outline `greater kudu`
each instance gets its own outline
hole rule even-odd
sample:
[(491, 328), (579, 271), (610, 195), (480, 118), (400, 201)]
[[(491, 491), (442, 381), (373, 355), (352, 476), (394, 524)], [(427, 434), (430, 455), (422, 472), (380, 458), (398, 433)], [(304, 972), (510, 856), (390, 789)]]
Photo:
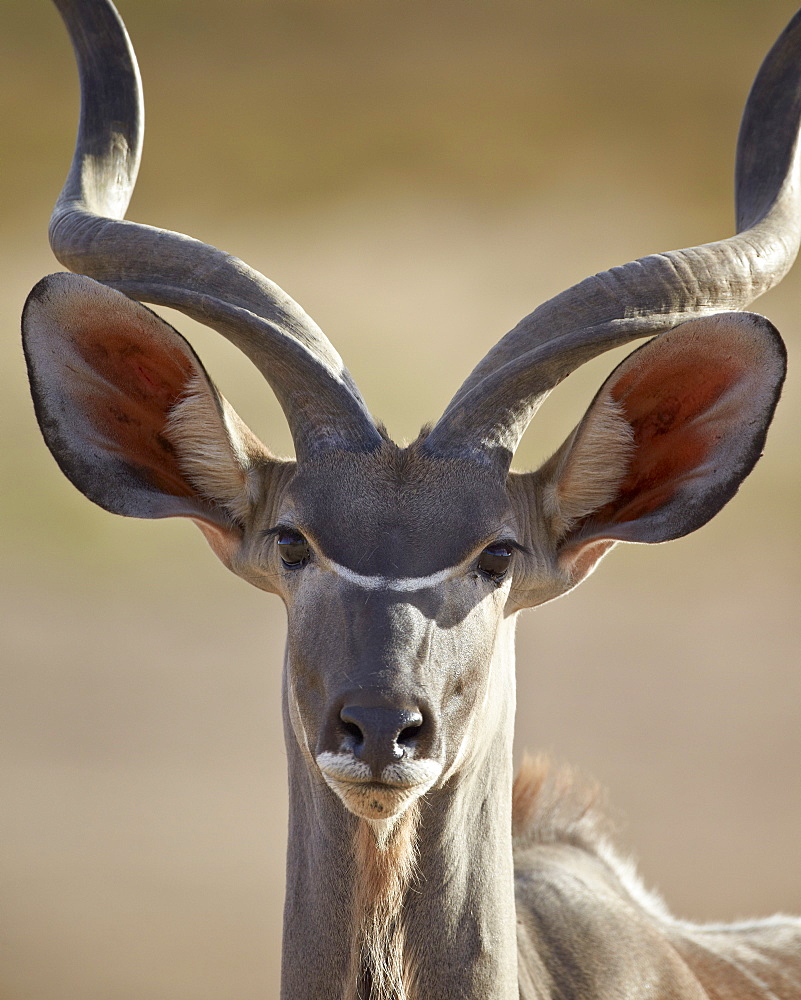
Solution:
[[(406, 448), (397, 447), (372, 419), (343, 363), (319, 329), (284, 292), (240, 261), (182, 235), (121, 221), (134, 185), (143, 133), (138, 71), (123, 27), (108, 0), (56, 0), (72, 36), (81, 75), (82, 109), (75, 160), (51, 220), (51, 245), (60, 262), (81, 275), (53, 274), (36, 285), (25, 307), (23, 327), (35, 406), (44, 438), (64, 472), (89, 498), (112, 512), (138, 517), (186, 516), (196, 522), (221, 560), (244, 579), (283, 598), (288, 614), (284, 707), (291, 808), (282, 995), (288, 998), (735, 997), (801, 997), (801, 922), (788, 918), (728, 927), (695, 927), (672, 920), (609, 849), (582, 795), (528, 767), (512, 786), (513, 632), (517, 612), (555, 598), (580, 582), (617, 541), (657, 542), (681, 536), (704, 524), (731, 498), (760, 455), (784, 376), (785, 352), (776, 330), (762, 317), (737, 311), (780, 280), (792, 263), (801, 239), (797, 142), (801, 112), (801, 14), (794, 19), (764, 63), (746, 107), (738, 150), (737, 237), (699, 247), (648, 257), (587, 279), (536, 309), (498, 343), (473, 371), (435, 426)], [(296, 461), (274, 458), (222, 399), (187, 341), (136, 300), (173, 306), (213, 327), (242, 349), (269, 381), (284, 410), (295, 442)], [(577, 366), (608, 349), (648, 335), (654, 338), (627, 358), (604, 383), (580, 424), (554, 456), (533, 474), (508, 471), (519, 439), (546, 393)]]

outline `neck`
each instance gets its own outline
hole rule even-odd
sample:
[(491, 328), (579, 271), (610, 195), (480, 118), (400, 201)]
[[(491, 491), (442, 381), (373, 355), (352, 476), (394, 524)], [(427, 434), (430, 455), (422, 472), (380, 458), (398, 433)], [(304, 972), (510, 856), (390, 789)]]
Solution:
[(324, 783), (315, 765), (299, 747), (287, 723), (290, 778), (290, 813), (281, 1000), (445, 1000), (457, 996), (466, 1000), (511, 1000), (518, 997), (516, 935), (511, 832), (512, 735), (514, 708), (513, 622), (507, 621), (499, 634), (485, 709), (476, 716), (478, 727), (493, 734), (490, 740), (476, 732), (466, 738), (471, 748), (444, 786), (431, 791), (388, 832), (350, 815)]

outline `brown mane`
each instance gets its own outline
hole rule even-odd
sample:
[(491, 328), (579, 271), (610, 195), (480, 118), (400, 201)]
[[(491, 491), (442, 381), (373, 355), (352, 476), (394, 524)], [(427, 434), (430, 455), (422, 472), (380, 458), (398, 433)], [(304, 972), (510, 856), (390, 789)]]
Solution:
[(547, 755), (539, 754), (533, 757), (525, 753), (514, 781), (512, 795), (512, 832), (515, 846), (522, 849), (536, 843), (569, 843), (596, 852), (601, 841), (609, 835), (611, 825), (603, 810), (603, 795), (599, 785), (567, 765), (554, 763)]
[(404, 953), (405, 938), (402, 915), (404, 898), (412, 885), (416, 871), (419, 804), (414, 802), (387, 832), (378, 831), (369, 821), (361, 820), (357, 826), (354, 842), (353, 940), (352, 944), (350, 977), (355, 997), (373, 1000), (408, 1000), (411, 977), (408, 960)]

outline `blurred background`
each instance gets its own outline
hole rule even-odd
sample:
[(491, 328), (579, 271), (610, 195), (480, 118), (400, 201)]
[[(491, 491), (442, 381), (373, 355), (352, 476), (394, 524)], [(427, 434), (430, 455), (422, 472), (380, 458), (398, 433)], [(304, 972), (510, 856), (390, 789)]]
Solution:
[[(733, 146), (745, 96), (758, 64), (795, 8), (794, 0), (561, 0), (369, 0), (120, 0), (141, 61), (148, 115), (144, 163), (129, 217), (197, 236), (242, 256), (296, 297), (335, 342), (374, 412), (402, 440), (439, 414), (466, 374), (495, 341), (538, 303), (590, 273), (647, 253), (731, 235)], [(91, 506), (60, 474), (35, 428), (18, 341), (18, 317), (28, 288), (56, 266), (46, 245), (46, 222), (70, 160), (78, 105), (72, 55), (59, 19), (46, 1), (4, 0), (0, 14), (2, 265), (2, 631), (0, 717), (0, 1000), (250, 1000), (277, 995), (285, 838), (285, 761), (278, 703), (284, 626), (281, 603), (225, 573), (190, 523), (124, 521)], [(790, 349), (790, 375), (764, 458), (735, 501), (698, 534), (660, 547), (620, 546), (575, 594), (523, 616), (519, 630), (518, 749), (546, 749), (595, 776), (608, 788), (621, 843), (678, 915), (706, 921), (801, 909), (801, 721), (800, 608), (801, 268), (758, 305), (783, 331)], [(208, 332), (173, 315), (239, 413), (275, 451), (292, 451), (282, 416), (247, 361)], [(518, 468), (533, 468), (567, 435), (615, 359), (605, 358), (572, 376), (541, 412), (518, 455)]]

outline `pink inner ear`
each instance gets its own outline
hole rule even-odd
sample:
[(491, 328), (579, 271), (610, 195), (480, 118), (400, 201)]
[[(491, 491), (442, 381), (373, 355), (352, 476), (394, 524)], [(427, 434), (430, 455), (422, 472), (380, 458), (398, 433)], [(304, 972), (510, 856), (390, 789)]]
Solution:
[(616, 499), (594, 514), (591, 521), (603, 523), (625, 523), (651, 513), (670, 501), (684, 482), (702, 466), (727, 429), (712, 413), (720, 399), (746, 376), (749, 370), (747, 362), (734, 354), (731, 342), (723, 349), (709, 339), (675, 339), (648, 364), (632, 364), (609, 388), (611, 396), (620, 406), (634, 433), (634, 450), (631, 465)]
[(165, 346), (128, 319), (124, 322), (115, 322), (113, 315), (100, 321), (90, 310), (74, 324), (80, 331), (79, 337), (71, 337), (72, 346), (86, 366), (83, 374), (82, 408), (91, 427), (103, 440), (103, 446), (114, 451), (127, 463), (146, 470), (153, 485), (174, 496), (192, 496), (193, 491), (180, 472), (173, 447), (164, 435), (166, 420), (170, 410), (181, 397), (189, 380), (195, 372), (191, 361), (179, 351)]

